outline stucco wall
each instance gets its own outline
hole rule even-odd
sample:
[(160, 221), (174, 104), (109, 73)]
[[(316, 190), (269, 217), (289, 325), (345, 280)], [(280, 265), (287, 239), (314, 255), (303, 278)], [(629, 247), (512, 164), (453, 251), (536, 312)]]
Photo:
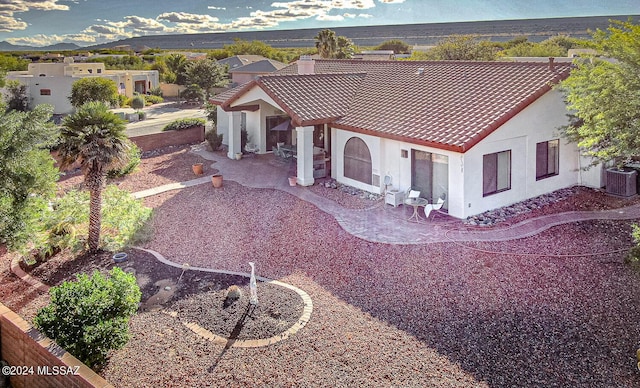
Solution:
[[(562, 137), (558, 128), (567, 123), (566, 109), (560, 93), (551, 90), (464, 154), (465, 182), (464, 198), (465, 204), (464, 217), (480, 213), (484, 211), (504, 206), (562, 188), (579, 184), (579, 153), (577, 147)], [(511, 150), (511, 189), (483, 197), (483, 155), (507, 150)], [(536, 143), (560, 139), (559, 164), (559, 174), (536, 181)]]
[[(28, 322), (0, 303), (0, 358), (6, 361), (12, 366), (32, 367), (23, 375), (10, 377), (10, 383), (15, 388), (43, 388), (47, 387), (62, 388), (76, 387), (80, 388), (101, 387), (113, 387), (109, 383), (55, 343), (32, 327)], [(55, 366), (57, 371), (72, 372), (63, 374), (52, 375)], [(47, 365), (49, 373), (43, 373)]]
[(136, 136), (129, 138), (144, 152), (172, 145), (181, 145), (197, 143), (204, 141), (205, 126), (196, 126), (194, 127), (178, 131), (167, 131), (146, 135)]

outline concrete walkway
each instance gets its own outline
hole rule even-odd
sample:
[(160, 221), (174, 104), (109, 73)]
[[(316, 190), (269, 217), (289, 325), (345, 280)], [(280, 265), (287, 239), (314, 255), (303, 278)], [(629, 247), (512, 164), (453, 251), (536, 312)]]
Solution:
[[(618, 209), (600, 211), (568, 212), (532, 218), (505, 228), (488, 227), (484, 229), (467, 230), (459, 220), (447, 220), (423, 221), (419, 223), (407, 221), (411, 210), (404, 206), (394, 208), (378, 200), (371, 208), (362, 210), (346, 209), (335, 202), (317, 194), (308, 188), (300, 186), (289, 186), (288, 180), (290, 165), (268, 155), (260, 155), (244, 158), (238, 161), (207, 151), (205, 144), (193, 146), (191, 151), (214, 163), (213, 167), (223, 174), (225, 180), (233, 181), (246, 187), (276, 189), (286, 192), (317, 207), (324, 212), (333, 216), (343, 229), (355, 236), (371, 242), (394, 244), (419, 244), (452, 241), (503, 241), (529, 237), (555, 226), (568, 223), (592, 220), (619, 220), (640, 219), (640, 204)], [(166, 185), (139, 192), (133, 194), (137, 199), (167, 191), (210, 182), (210, 175), (185, 182)]]

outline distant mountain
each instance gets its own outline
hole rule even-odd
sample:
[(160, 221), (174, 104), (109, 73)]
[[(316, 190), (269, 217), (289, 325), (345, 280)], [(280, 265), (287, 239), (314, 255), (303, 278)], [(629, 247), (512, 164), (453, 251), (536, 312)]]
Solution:
[(70, 51), (80, 49), (81, 47), (75, 44), (71, 43), (60, 43), (53, 45), (42, 47), (38, 47), (23, 45), (14, 45), (5, 41), (0, 41), (0, 51)]
[[(610, 19), (626, 21), (629, 16), (601, 16), (595, 17), (560, 18), (493, 21), (392, 25), (331, 28), (337, 35), (349, 37), (358, 46), (375, 46), (387, 40), (400, 39), (409, 44), (432, 45), (448, 36), (456, 34), (473, 34), (482, 39), (498, 41), (506, 41), (519, 36), (527, 36), (530, 41), (540, 41), (559, 34), (582, 38), (590, 37), (589, 31), (608, 28)], [(316, 44), (314, 38), (321, 29), (301, 29), (299, 30), (275, 30), (174, 35), (162, 35), (135, 37), (114, 42), (86, 47), (89, 50), (110, 48), (115, 46), (126, 45), (134, 47), (145, 46), (162, 49), (210, 49), (221, 48), (227, 44), (232, 44), (236, 38), (249, 41), (258, 40), (277, 48), (292, 47), (312, 47)], [(640, 15), (635, 15), (633, 20), (638, 20)]]

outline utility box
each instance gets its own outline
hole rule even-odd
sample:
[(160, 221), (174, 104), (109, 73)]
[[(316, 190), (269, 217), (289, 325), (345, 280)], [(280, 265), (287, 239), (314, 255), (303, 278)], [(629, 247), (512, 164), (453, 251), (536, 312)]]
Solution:
[(386, 192), (385, 197), (385, 204), (389, 204), (394, 206), (395, 207), (403, 203), (404, 199), (404, 192), (396, 190), (390, 190)]
[(606, 192), (610, 194), (626, 197), (629, 197), (637, 194), (637, 171), (627, 168), (622, 170), (614, 169), (606, 169)]

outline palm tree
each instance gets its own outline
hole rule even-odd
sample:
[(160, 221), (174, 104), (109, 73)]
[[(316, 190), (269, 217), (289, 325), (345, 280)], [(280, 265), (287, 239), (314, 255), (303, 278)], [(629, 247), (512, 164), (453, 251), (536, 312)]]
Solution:
[(317, 36), (315, 37), (316, 41), (315, 45), (318, 51), (319, 55), (323, 58), (330, 58), (334, 57), (336, 51), (338, 46), (338, 40), (335, 32), (329, 29), (326, 29), (319, 32)]
[(109, 170), (124, 166), (127, 162), (130, 144), (125, 134), (125, 122), (118, 116), (109, 110), (108, 106), (101, 102), (88, 102), (80, 107), (75, 113), (66, 117), (63, 122), (59, 152), (62, 159), (61, 165), (62, 169), (78, 161), (84, 174), (84, 181), (90, 193), (90, 211), (88, 245), (90, 251), (94, 252), (98, 250), (100, 239), (101, 217), (101, 194), (106, 182), (106, 175)]

